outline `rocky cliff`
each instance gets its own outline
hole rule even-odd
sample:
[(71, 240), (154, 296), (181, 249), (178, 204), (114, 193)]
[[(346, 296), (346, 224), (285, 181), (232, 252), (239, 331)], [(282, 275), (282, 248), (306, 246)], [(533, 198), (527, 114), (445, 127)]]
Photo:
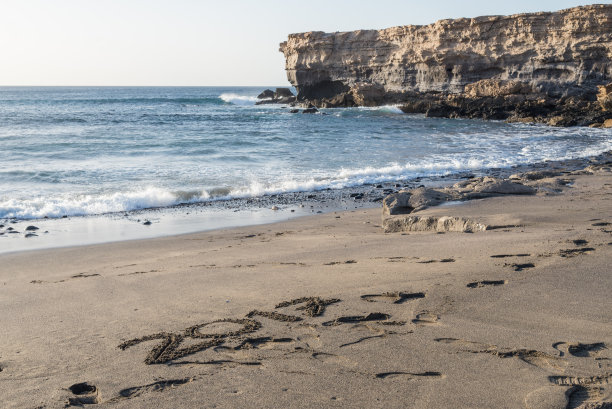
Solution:
[(384, 29), (334, 33), (312, 32), (293, 34), (279, 48), (285, 54), (288, 79), (298, 91), (298, 101), (326, 107), (403, 103), (405, 112), (424, 112), (431, 116), (461, 116), (506, 119), (540, 120), (559, 125), (582, 125), (602, 123), (611, 116), (597, 100), (598, 87), (612, 82), (612, 5), (592, 5), (552, 12), (444, 20), (426, 26), (403, 26)]

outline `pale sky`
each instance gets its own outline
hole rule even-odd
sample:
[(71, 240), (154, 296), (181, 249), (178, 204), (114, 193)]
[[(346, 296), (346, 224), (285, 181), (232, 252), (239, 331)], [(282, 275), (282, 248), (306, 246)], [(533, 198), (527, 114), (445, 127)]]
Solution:
[(0, 85), (165, 85), (188, 86), (241, 85), (287, 85), (283, 57), (277, 47), (290, 33), (308, 31), (343, 31), (413, 24), (427, 24), (443, 18), (473, 17), (485, 15), (557, 10), (592, 3), (572, 0), (428, 0), (306, 0), (302, 1), (272, 0), (96, 0), (0, 0)]

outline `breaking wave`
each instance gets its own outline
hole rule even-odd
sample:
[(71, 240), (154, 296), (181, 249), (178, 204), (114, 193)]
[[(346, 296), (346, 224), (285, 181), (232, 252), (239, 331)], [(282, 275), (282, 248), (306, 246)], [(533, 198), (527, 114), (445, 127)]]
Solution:
[(230, 103), (236, 105), (254, 105), (257, 100), (256, 96), (249, 96), (241, 95), (234, 93), (223, 93), (218, 97), (227, 103)]

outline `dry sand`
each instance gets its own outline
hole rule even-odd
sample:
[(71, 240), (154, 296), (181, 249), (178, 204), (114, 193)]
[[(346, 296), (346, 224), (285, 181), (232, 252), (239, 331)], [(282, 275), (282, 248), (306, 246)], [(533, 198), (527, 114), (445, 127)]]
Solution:
[(425, 210), (418, 214), (468, 217), (493, 224), (518, 226), (476, 233), (382, 233), (380, 209), (320, 215), (283, 223), (157, 239), (13, 254), (0, 256), (0, 407), (5, 408), (60, 408), (71, 402), (93, 408), (377, 407), (440, 408), (602, 408), (612, 401), (612, 192), (612, 176), (575, 176), (575, 184), (560, 195), (494, 198)]

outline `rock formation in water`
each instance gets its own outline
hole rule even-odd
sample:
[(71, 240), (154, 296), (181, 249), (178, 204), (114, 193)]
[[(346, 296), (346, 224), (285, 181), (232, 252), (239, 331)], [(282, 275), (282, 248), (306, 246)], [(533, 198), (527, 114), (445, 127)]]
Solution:
[(387, 104), (402, 104), (403, 111), (445, 117), (470, 117), (524, 121), (540, 121), (555, 125), (582, 125), (601, 124), (612, 117), (609, 94), (612, 81), (612, 5), (590, 5), (552, 12), (444, 20), (426, 26), (403, 26), (384, 29), (334, 33), (312, 32), (293, 34), (279, 48), (285, 54), (288, 79), (298, 91), (297, 101), (319, 107), (372, 106)]
[(289, 104), (295, 102), (296, 98), (293, 94), (289, 88), (276, 88), (276, 91), (274, 91), (267, 89), (262, 92), (257, 96), (257, 100), (256, 105), (269, 104)]

